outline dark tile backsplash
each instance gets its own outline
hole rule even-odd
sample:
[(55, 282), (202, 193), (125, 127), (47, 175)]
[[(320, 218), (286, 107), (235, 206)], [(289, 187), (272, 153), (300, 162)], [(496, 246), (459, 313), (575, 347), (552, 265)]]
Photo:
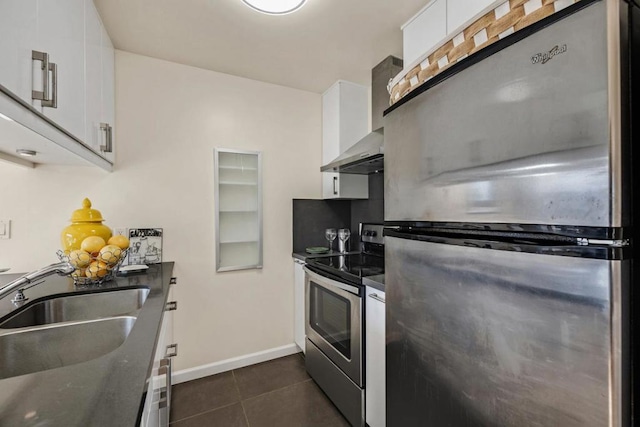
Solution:
[[(384, 217), (384, 174), (369, 174), (369, 200), (331, 200), (293, 199), (293, 252), (304, 253), (306, 247), (319, 246), (329, 246), (324, 236), (324, 229), (329, 228), (350, 228), (352, 232), (352, 239), (350, 243), (350, 249), (355, 250), (359, 241), (358, 230), (359, 223), (363, 222), (378, 223), (383, 223)], [(334, 249), (337, 249), (337, 241), (334, 241)]]
[[(351, 202), (344, 200), (325, 200), (303, 199), (293, 199), (293, 252), (304, 253), (306, 247), (321, 246), (328, 246), (328, 243), (324, 236), (324, 232), (326, 228), (346, 228), (350, 226), (351, 216)], [(333, 241), (334, 249), (337, 249), (337, 241)]]

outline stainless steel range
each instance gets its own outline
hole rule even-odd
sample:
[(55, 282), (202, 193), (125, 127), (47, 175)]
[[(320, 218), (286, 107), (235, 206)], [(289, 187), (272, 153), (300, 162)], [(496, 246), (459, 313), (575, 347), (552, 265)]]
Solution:
[(306, 367), (308, 372), (353, 426), (364, 426), (364, 347), (363, 336), (364, 330), (363, 301), (364, 287), (361, 280), (365, 277), (384, 274), (384, 251), (382, 225), (362, 224), (360, 232), (361, 238), (361, 252), (318, 258), (307, 260), (305, 293), (306, 303)]

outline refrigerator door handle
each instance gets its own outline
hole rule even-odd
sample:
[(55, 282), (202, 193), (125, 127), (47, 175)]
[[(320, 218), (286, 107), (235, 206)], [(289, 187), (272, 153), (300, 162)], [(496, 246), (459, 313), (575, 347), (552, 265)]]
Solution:
[(576, 243), (580, 246), (598, 245), (599, 246), (624, 247), (631, 245), (629, 239), (610, 240), (600, 239), (578, 238)]

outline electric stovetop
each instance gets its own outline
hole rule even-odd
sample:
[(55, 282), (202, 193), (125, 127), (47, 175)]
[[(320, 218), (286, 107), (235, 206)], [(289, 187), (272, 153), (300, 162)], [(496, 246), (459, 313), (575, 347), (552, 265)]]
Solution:
[(354, 284), (362, 285), (362, 277), (374, 276), (384, 274), (384, 257), (382, 256), (365, 253), (338, 255), (309, 259), (307, 261), (308, 266), (315, 270), (320, 274), (334, 278), (340, 278)]

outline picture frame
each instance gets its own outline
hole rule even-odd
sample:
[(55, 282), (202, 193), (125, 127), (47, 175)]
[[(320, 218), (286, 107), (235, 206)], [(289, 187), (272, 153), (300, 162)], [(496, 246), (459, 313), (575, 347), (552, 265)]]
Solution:
[(128, 236), (130, 243), (128, 258), (128, 265), (143, 264), (156, 264), (162, 262), (162, 242), (163, 228), (130, 228), (128, 231)]

